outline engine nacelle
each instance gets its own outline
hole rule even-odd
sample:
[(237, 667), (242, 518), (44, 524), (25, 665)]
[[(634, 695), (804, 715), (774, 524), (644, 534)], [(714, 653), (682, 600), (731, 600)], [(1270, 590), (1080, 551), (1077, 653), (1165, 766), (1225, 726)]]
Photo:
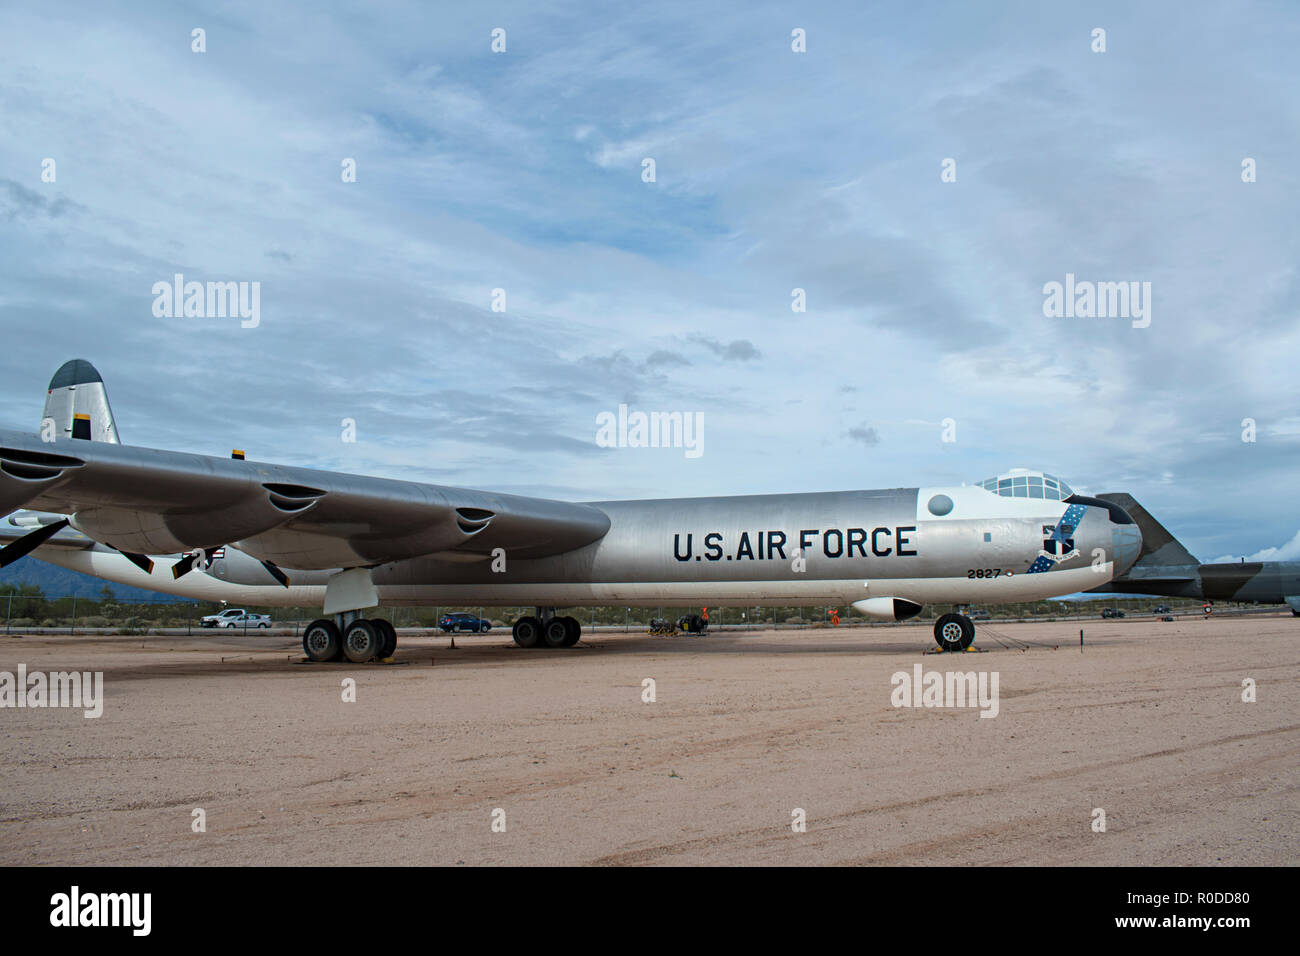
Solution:
[(905, 599), (893, 597), (874, 597), (853, 602), (852, 607), (865, 615), (875, 620), (888, 621), (900, 621), (909, 619), (920, 613), (923, 608), (920, 604)]
[(85, 462), (69, 456), (15, 449), (0, 448), (0, 515), (7, 514), (58, 486), (67, 471), (81, 467)]
[(95, 540), (122, 550), (150, 554), (174, 554), (198, 548), (216, 547), (269, 531), (311, 510), (326, 493), (317, 489), (277, 483), (265, 483), (261, 491), (232, 502), (207, 503), (199, 510), (187, 513), (154, 513), (114, 507), (98, 507), (79, 510), (71, 516), (72, 527)]
[[(221, 556), (214, 558), (209, 566), (202, 569), (208, 575), (231, 584), (250, 586), (263, 586), (276, 583), (268, 569), (259, 560), (231, 546), (227, 546), (217, 553)], [(293, 585), (325, 585), (333, 570), (312, 570), (284, 569)]]

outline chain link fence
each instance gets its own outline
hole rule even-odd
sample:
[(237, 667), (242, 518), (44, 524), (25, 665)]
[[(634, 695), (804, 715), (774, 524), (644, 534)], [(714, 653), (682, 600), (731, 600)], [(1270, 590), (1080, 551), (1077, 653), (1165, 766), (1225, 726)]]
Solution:
[[(94, 598), (79, 596), (49, 598), (32, 586), (0, 585), (0, 605), (3, 609), (5, 633), (34, 632), (191, 635), (210, 631), (201, 624), (201, 618), (218, 614), (229, 606), (215, 602), (188, 602), (122, 599), (105, 592)], [(588, 606), (559, 608), (556, 612), (576, 618), (587, 630), (646, 632), (654, 618), (673, 620), (684, 614), (707, 614), (710, 630), (743, 630), (857, 626), (873, 623), (844, 606), (727, 607), (665, 607)], [(1156, 606), (1168, 606), (1174, 614), (1202, 613), (1203, 601), (1165, 598), (1124, 598), (1065, 602), (1056, 600), (992, 606), (974, 610), (977, 620), (1087, 620), (1100, 618), (1104, 608), (1121, 610), (1129, 617), (1150, 616)], [(459, 614), (490, 622), (486, 632), (500, 631), (507, 634), (517, 618), (536, 613), (533, 607), (418, 606), (382, 606), (366, 614), (386, 619), (405, 631), (449, 632), (443, 622), (444, 615)], [(270, 633), (299, 635), (304, 624), (322, 616), (319, 608), (248, 607), (247, 612), (271, 616)], [(948, 605), (929, 606), (908, 624), (929, 623), (950, 609)], [(221, 632), (269, 633), (244, 623)], [(451, 633), (473, 632), (472, 623), (453, 623)]]

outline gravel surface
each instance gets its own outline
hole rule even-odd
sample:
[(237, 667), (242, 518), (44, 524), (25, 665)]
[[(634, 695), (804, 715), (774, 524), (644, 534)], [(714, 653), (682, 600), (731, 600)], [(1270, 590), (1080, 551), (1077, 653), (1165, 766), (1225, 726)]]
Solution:
[[(395, 665), (307, 664), (291, 637), (203, 634), (190, 637), (0, 636), (0, 671), (103, 671), (104, 715), (87, 720), (80, 709), (0, 709), (0, 863), (11, 864), (1077, 864), (1298, 864), (1300, 855), (1300, 622), (1288, 613), (1230, 619), (1088, 621), (1082, 654), (1077, 623), (979, 624), (976, 654), (932, 655), (928, 630), (903, 628), (737, 633), (669, 638), (605, 632), (566, 650), (519, 650), (504, 632), (481, 636), (402, 636)], [(998, 716), (981, 719), (979, 708), (894, 707), (892, 674), (912, 675), (916, 663), (926, 671), (998, 674)], [(1245, 678), (1256, 681), (1257, 703), (1241, 701)], [(206, 833), (191, 832), (195, 808), (206, 813)], [(356, 702), (342, 700), (344, 678), (355, 678)], [(806, 814), (806, 833), (791, 830), (794, 810)], [(1105, 810), (1106, 833), (1092, 830), (1096, 808)], [(655, 702), (642, 702), (646, 678), (655, 680)], [(504, 832), (493, 831), (495, 810), (504, 811)]]

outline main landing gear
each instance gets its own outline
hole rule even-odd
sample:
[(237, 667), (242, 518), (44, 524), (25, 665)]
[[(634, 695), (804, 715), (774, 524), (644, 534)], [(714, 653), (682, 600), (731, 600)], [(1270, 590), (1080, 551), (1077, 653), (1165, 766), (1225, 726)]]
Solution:
[(953, 652), (966, 650), (974, 642), (975, 626), (969, 617), (955, 613), (947, 613), (938, 618), (934, 626), (935, 639), (941, 651)]
[(303, 649), (309, 659), (316, 662), (322, 662), (346, 660), (353, 663), (364, 663), (371, 660), (385, 660), (392, 657), (398, 644), (394, 626), (386, 620), (354, 618), (350, 621), (342, 620), (348, 616), (340, 614), (333, 619), (319, 619), (309, 624), (303, 633)]
[(346, 660), (352, 663), (364, 663), (371, 660), (391, 658), (396, 649), (397, 637), (393, 625), (384, 619), (363, 619), (361, 609), (377, 607), (381, 602), (369, 567), (346, 568), (327, 578), (323, 607), (326, 617), (314, 621), (303, 631), (303, 649), (309, 659), (318, 662)]
[(518, 619), (513, 626), (512, 631), (513, 638), (517, 645), (524, 648), (543, 647), (559, 648), (564, 647), (571, 647), (577, 643), (581, 635), (581, 627), (578, 621), (571, 617), (554, 616), (554, 608), (537, 607), (535, 616), (525, 616)]

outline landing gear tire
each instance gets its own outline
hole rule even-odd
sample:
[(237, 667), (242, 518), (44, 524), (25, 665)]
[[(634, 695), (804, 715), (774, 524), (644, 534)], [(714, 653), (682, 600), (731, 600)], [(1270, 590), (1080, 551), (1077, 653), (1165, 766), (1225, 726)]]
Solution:
[(553, 648), (571, 646), (569, 642), (571, 631), (570, 627), (566, 624), (566, 618), (554, 617), (547, 622), (544, 628), (543, 634), (546, 645)]
[(966, 616), (949, 612), (941, 616), (934, 625), (934, 634), (936, 642), (942, 650), (951, 652), (963, 651), (973, 643), (975, 631), (973, 622)]
[(378, 656), (384, 641), (384, 636), (380, 628), (373, 620), (359, 619), (348, 625), (343, 636), (343, 655), (352, 663), (364, 663)]
[(512, 630), (513, 639), (518, 646), (528, 648), (536, 647), (542, 640), (542, 629), (540, 621), (536, 618), (531, 616), (526, 616), (518, 619), (514, 624)]
[(395, 652), (397, 644), (397, 636), (394, 626), (388, 621), (384, 619), (372, 619), (371, 623), (380, 628), (383, 632), (381, 646), (378, 656), (381, 660), (391, 658)]
[(565, 625), (568, 632), (565, 641), (561, 646), (566, 647), (572, 647), (578, 642), (581, 636), (581, 625), (575, 618), (566, 616), (560, 619)]
[(336, 660), (341, 650), (341, 636), (338, 628), (332, 620), (320, 619), (310, 623), (304, 631), (302, 641), (304, 652), (309, 659), (316, 662), (324, 662)]

